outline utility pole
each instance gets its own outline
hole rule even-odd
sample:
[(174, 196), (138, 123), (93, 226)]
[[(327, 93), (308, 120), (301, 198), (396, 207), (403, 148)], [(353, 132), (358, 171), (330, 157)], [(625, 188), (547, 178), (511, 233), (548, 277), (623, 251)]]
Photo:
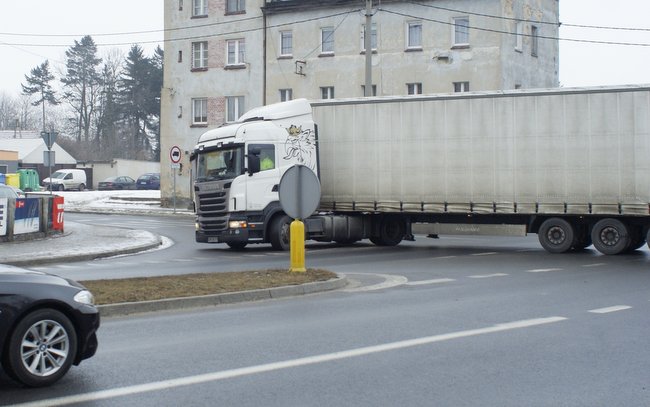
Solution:
[(364, 35), (365, 61), (365, 82), (364, 97), (372, 96), (372, 50), (371, 46), (372, 26), (372, 0), (366, 0), (366, 5)]

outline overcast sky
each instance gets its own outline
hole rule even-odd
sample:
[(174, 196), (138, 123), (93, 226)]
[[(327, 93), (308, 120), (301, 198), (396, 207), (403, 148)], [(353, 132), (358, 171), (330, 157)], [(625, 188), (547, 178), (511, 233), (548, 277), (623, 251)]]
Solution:
[[(20, 91), (20, 83), (25, 81), (24, 75), (48, 58), (54, 67), (63, 67), (65, 58), (65, 51), (84, 35), (90, 34), (100, 47), (100, 55), (120, 43), (126, 54), (131, 43), (140, 43), (149, 55), (162, 38), (163, 20), (163, 0), (35, 0), (31, 1), (4, 1), (0, 15), (0, 90), (16, 96)], [(650, 0), (644, 0), (560, 0), (560, 21), (565, 24), (560, 31), (560, 37), (568, 39), (640, 44), (650, 45)], [(650, 83), (650, 46), (626, 45), (608, 45), (569, 41), (560, 41), (560, 81), (563, 86), (582, 86)], [(634, 31), (626, 30), (592, 29), (569, 27), (569, 24), (643, 29)], [(101, 35), (140, 32), (126, 35)], [(142, 31), (156, 31), (147, 34)]]

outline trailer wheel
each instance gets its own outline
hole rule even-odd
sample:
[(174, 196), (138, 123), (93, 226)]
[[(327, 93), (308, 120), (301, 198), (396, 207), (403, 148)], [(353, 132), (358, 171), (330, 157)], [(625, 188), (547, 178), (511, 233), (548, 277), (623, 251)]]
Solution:
[(543, 222), (538, 231), (538, 238), (543, 248), (550, 253), (563, 253), (568, 251), (575, 245), (575, 230), (572, 224), (561, 218), (550, 218)]
[(622, 222), (616, 219), (610, 218), (599, 220), (593, 227), (591, 235), (594, 246), (600, 252), (607, 255), (613, 255), (623, 253), (630, 245), (630, 237), (628, 227)]
[(290, 228), (291, 218), (285, 215), (275, 216), (270, 225), (269, 239), (274, 250), (285, 251), (290, 250)]
[(630, 242), (628, 247), (625, 251), (626, 253), (630, 253), (635, 251), (642, 247), (646, 243), (646, 239), (640, 227), (636, 226), (632, 226), (629, 228)]
[(405, 234), (406, 228), (403, 220), (398, 217), (386, 217), (381, 220), (379, 227), (379, 236), (373, 237), (370, 238), (371, 242), (380, 246), (397, 246), (403, 239)]

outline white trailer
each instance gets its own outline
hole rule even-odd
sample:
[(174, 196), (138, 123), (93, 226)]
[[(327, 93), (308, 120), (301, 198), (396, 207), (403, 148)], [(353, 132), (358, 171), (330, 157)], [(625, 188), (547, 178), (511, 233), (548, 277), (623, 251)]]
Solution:
[[(254, 109), (234, 124), (204, 133), (193, 153), (195, 201), (197, 212), (197, 242), (225, 242), (238, 249), (249, 243), (268, 242), (280, 250), (288, 247), (288, 219), (278, 204), (277, 185), (284, 171), (296, 162), (311, 167), (320, 178), (322, 192), (320, 208), (305, 223), (308, 239), (349, 243), (367, 238), (378, 245), (395, 245), (416, 235), (473, 234), (524, 235), (537, 232), (541, 245), (549, 252), (564, 252), (593, 245), (604, 254), (615, 254), (637, 249), (645, 243), (650, 222), (650, 87), (631, 86), (520, 91), (308, 101), (300, 100)], [(208, 178), (209, 154), (213, 155), (213, 166), (237, 155), (236, 168), (220, 177)], [(260, 155), (267, 152), (273, 155), (274, 168), (260, 171)]]

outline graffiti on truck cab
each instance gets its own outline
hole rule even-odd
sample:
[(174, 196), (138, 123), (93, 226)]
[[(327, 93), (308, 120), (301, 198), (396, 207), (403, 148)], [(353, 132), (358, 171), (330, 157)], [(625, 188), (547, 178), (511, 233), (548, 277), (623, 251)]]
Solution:
[(285, 161), (296, 157), (300, 164), (304, 165), (315, 171), (316, 169), (315, 154), (316, 142), (314, 129), (310, 128), (303, 130), (302, 126), (292, 125), (287, 129), (288, 135), (285, 145)]

